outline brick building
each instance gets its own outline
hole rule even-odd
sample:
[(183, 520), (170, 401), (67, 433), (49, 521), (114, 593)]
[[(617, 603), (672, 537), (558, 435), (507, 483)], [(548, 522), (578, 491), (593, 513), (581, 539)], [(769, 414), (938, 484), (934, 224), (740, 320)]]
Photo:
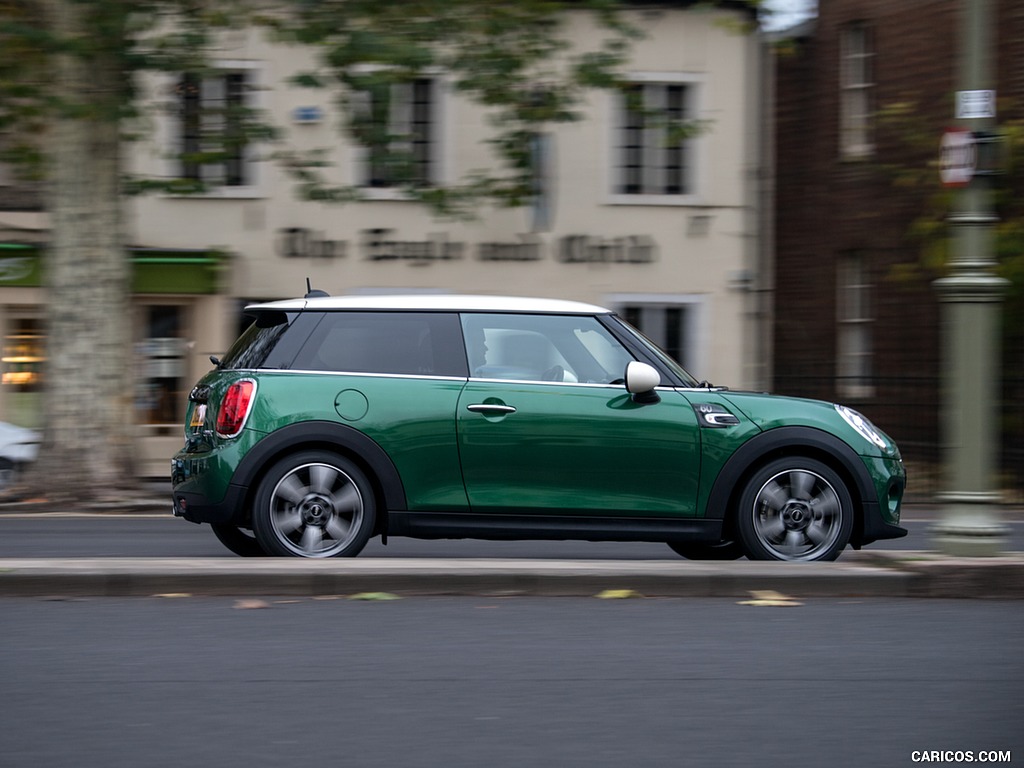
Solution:
[[(952, 123), (962, 0), (820, 0), (817, 20), (787, 31), (776, 49), (776, 247), (774, 353), (775, 390), (853, 404), (899, 439), (909, 462), (934, 463), (939, 457), (941, 392), (941, 307), (931, 282), (940, 274), (924, 266), (923, 243), (913, 228), (942, 200), (937, 165), (940, 135)], [(1024, 118), (1024, 4), (1011, 0), (991, 0), (998, 43), (993, 63), (1001, 124)], [(1019, 461), (1019, 436), (1004, 448), (1004, 462)], [(1021, 179), (1004, 176), (999, 183), (1019, 186)], [(908, 173), (916, 173), (917, 183), (901, 184)], [(898, 121), (885, 116), (900, 113)]]

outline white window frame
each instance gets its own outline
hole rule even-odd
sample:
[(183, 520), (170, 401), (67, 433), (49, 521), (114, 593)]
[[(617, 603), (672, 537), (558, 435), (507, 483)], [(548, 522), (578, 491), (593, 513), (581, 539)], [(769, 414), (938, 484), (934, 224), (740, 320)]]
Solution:
[[(245, 166), (246, 184), (235, 186), (215, 185), (202, 192), (185, 195), (168, 194), (167, 197), (178, 198), (250, 199), (264, 198), (262, 164), (257, 161), (257, 147), (251, 143), (244, 148), (243, 162)], [(166, 78), (166, 91), (172, 99), (170, 114), (163, 126), (165, 133), (162, 139), (162, 146), (172, 147), (172, 151), (166, 159), (164, 174), (167, 178), (182, 178), (182, 164), (179, 155), (184, 149), (183, 125), (180, 114), (180, 104), (174, 90), (183, 75), (179, 74)], [(252, 60), (225, 59), (212, 62), (211, 68), (224, 75), (234, 72), (243, 72), (246, 76), (246, 93), (249, 108), (260, 111), (266, 110), (266, 99), (263, 85), (263, 62)]]
[(843, 26), (840, 31), (840, 154), (845, 159), (858, 159), (870, 156), (875, 152), (872, 137), (873, 100), (875, 84), (873, 80), (874, 49), (872, 29), (864, 22), (853, 22)]
[[(688, 188), (685, 192), (677, 194), (641, 193), (626, 193), (618, 192), (622, 185), (622, 134), (626, 112), (624, 95), (612, 93), (609, 97), (609, 155), (608, 202), (615, 205), (682, 206), (700, 204), (706, 143), (702, 135), (698, 135), (686, 140), (688, 169), (685, 178)], [(675, 72), (635, 72), (626, 76), (626, 82), (637, 85), (685, 86), (687, 120), (700, 120), (703, 114), (704, 77), (698, 74)], [(646, 129), (652, 131), (661, 129)]]
[(874, 320), (871, 303), (873, 287), (868, 276), (866, 259), (860, 251), (841, 254), (837, 262), (836, 341), (836, 358), (837, 394), (841, 397), (855, 399), (868, 398), (874, 396), (874, 388), (871, 382), (874, 354), (872, 335)]
[[(450, 84), (439, 70), (427, 70), (417, 79), (427, 79), (431, 82), (432, 138), (430, 150), (430, 165), (432, 173), (426, 188), (449, 185), (452, 178), (450, 149), (453, 145), (453, 121)], [(352, 170), (352, 183), (358, 188), (363, 199), (374, 201), (406, 201), (410, 198), (409, 194), (399, 187), (372, 187), (368, 185), (370, 149), (352, 141), (349, 157), (349, 163)]]

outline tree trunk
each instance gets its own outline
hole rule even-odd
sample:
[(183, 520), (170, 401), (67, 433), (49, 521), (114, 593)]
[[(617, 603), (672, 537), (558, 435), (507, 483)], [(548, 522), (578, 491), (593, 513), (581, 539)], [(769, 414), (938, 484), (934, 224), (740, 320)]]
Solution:
[(39, 458), (25, 479), (29, 491), (58, 504), (78, 502), (99, 506), (115, 498), (134, 481), (131, 456), (133, 413), (130, 326), (130, 269), (124, 241), (121, 201), (120, 115), (125, 81), (117, 52), (122, 49), (122, 40), (97, 39), (97, 35), (112, 34), (110, 22), (98, 26), (90, 15), (96, 5), (68, 0), (45, 0), (50, 25), (59, 40), (88, 41), (87, 53), (64, 53), (53, 58), (53, 86), (58, 104), (51, 132), (45, 139), (48, 155), (48, 204), (52, 230), (44, 268), (49, 306), (44, 395), (44, 439)]

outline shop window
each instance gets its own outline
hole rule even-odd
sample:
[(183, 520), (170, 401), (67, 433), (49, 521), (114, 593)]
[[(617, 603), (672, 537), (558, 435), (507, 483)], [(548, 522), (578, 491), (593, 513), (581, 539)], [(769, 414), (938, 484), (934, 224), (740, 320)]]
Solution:
[(186, 394), (186, 342), (183, 337), (184, 319), (184, 307), (153, 305), (143, 308), (146, 337), (139, 345), (142, 373), (139, 380), (137, 407), (139, 414), (139, 423), (146, 425), (172, 425), (180, 423), (183, 416)]
[(41, 319), (28, 317), (15, 317), (9, 320), (3, 342), (2, 361), (2, 378), (4, 413), (1, 420), (28, 428), (40, 428), (42, 424), (42, 403), (43, 365), (45, 361), (45, 333)]

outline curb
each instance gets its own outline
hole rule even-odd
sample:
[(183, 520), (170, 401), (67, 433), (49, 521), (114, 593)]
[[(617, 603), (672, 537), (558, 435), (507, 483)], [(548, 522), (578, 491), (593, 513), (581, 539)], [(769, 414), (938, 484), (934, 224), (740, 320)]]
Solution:
[(161, 595), (236, 596), (274, 595), (303, 596), (347, 595), (374, 592), (402, 595), (593, 596), (605, 590), (622, 590), (649, 597), (746, 597), (755, 592), (775, 591), (791, 597), (953, 598), (1024, 599), (1024, 555), (953, 560), (924, 553), (890, 552), (833, 563), (814, 563), (611, 561), (400, 559), (375, 558), (319, 561), (279, 559), (238, 560), (145, 558), (67, 559), (0, 559), (0, 597), (132, 597)]

